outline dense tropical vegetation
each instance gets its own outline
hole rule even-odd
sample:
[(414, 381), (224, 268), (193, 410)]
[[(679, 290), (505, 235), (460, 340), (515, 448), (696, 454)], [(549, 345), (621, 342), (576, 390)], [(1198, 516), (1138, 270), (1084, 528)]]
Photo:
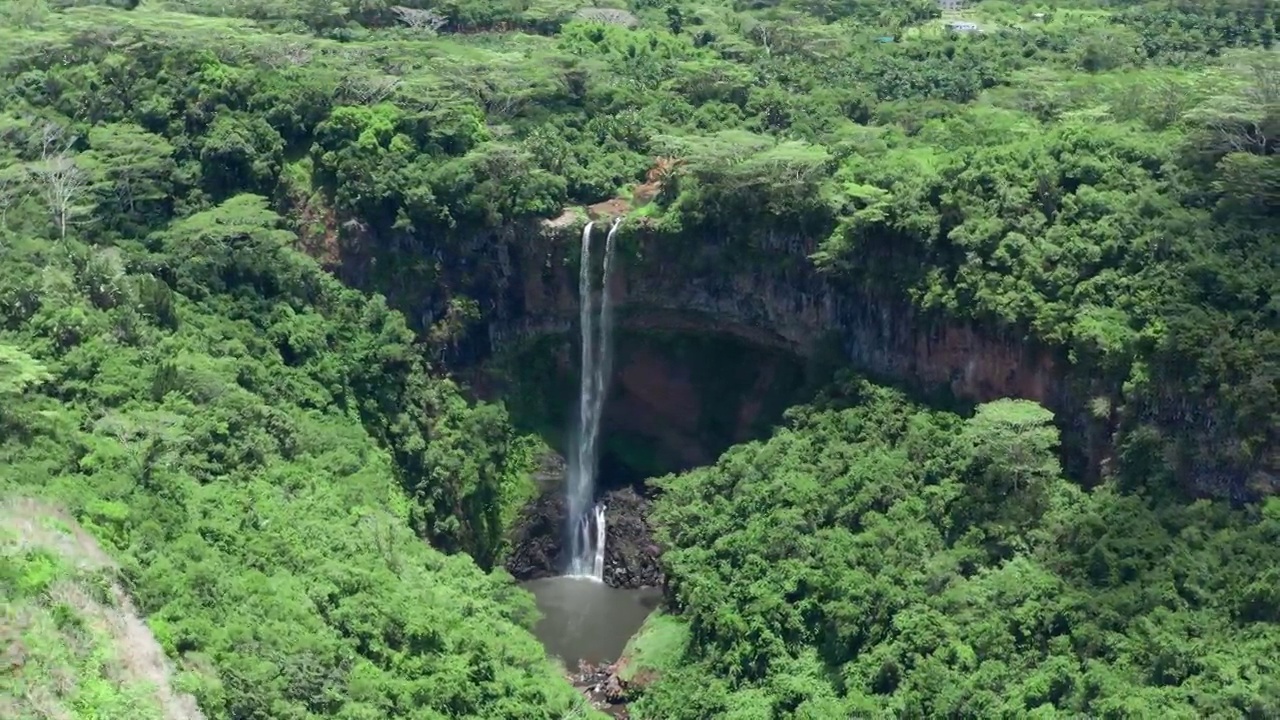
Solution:
[(678, 648), (651, 665), (665, 673), (641, 700), (636, 713), (644, 718), (1045, 717), (1147, 718), (1270, 717), (1280, 712), (1280, 617), (1277, 613), (1280, 501), (1239, 513), (1209, 502), (1157, 504), (1105, 485), (1089, 493), (1063, 478), (1053, 451), (1058, 440), (1050, 413), (1028, 401), (1004, 400), (984, 405), (968, 420), (915, 407), (898, 394), (848, 378), (838, 392), (814, 405), (793, 410), (787, 427), (769, 440), (732, 449), (715, 466), (660, 480), (659, 516), (673, 579), (674, 622), (660, 628)]
[[(427, 374), (402, 316), (340, 284), (291, 247), (291, 237), (259, 196), (238, 195), (142, 239), (99, 243), (12, 233), (3, 250), (4, 344), (0, 343), (4, 490), (45, 495), (65, 506), (118, 557), (122, 581), (167, 653), (181, 662), (175, 687), (194, 695), (209, 718), (560, 717), (578, 704), (528, 631), (535, 616), (531, 601), (502, 575), (486, 574), (465, 554), (447, 555), (416, 540), (414, 530), (443, 550), (464, 549), (487, 569), (506, 521), (526, 495), (533, 445), (514, 434), (498, 407), (468, 405), (448, 381)], [(5, 556), (5, 596), (36, 582), (45, 567), (20, 554)], [(98, 708), (102, 717), (135, 718), (129, 705)]]
[[(1280, 713), (1280, 510), (1273, 499), (1280, 434), (1280, 64), (1274, 51), (1280, 8), (1274, 0), (983, 2), (957, 16), (928, 1), (642, 0), (591, 7), (585, 0), (12, 0), (0, 6), (0, 492), (57, 502), (107, 550), (113, 574), (174, 666), (173, 684), (211, 718), (559, 718), (584, 709), (530, 636), (533, 605), (499, 570), (506, 529), (529, 496), (538, 442), (515, 431), (502, 405), (472, 402), (436, 361), (482, 308), (452, 288), (482, 242), (511, 242), (498, 231), (620, 195), (669, 243), (730, 236), (746, 253), (769, 228), (820, 238), (813, 261), (835, 281), (897, 295), (920, 310), (1035, 338), (1082, 369), (1093, 417), (1114, 432), (1114, 458), (1095, 488), (1063, 478), (1051, 415), (1030, 403), (1000, 400), (963, 419), (847, 376), (767, 441), (733, 449), (717, 465), (655, 482), (671, 583), (667, 651), (633, 711), (642, 718), (1024, 717), (1270, 717)], [(83, 686), (13, 707), (20, 718), (62, 707), (103, 717), (147, 717), (136, 692), (100, 677), (103, 637), (88, 634), (81, 655), (54, 652), (93, 605), (47, 595), (50, 588), (94, 585), (73, 559), (6, 535), (0, 590), (24, 609), (42, 665), (2, 688), (37, 687), (45, 667), (85, 677)], [(361, 279), (393, 300), (345, 286), (320, 267), (338, 261), (337, 236), (378, 260)], [(441, 311), (421, 324), (392, 305), (410, 289)], [(1234, 501), (1188, 499), (1188, 484)]]

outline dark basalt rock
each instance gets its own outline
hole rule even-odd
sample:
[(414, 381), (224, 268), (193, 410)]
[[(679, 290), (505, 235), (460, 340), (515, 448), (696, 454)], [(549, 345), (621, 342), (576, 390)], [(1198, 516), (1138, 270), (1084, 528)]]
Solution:
[(566, 509), (563, 494), (553, 490), (546, 493), (525, 508), (515, 527), (512, 540), (513, 548), (506, 562), (506, 569), (519, 581), (531, 580), (558, 575), (563, 567), (562, 558)]
[(604, 500), (606, 504), (607, 534), (605, 558), (604, 581), (615, 588), (662, 587), (663, 577), (659, 562), (660, 549), (653, 536), (653, 530), (648, 521), (649, 502), (630, 487), (606, 493)]
[[(606, 541), (604, 580), (610, 586), (621, 588), (662, 587), (663, 576), (659, 562), (660, 549), (655, 540), (648, 520), (649, 502), (630, 487), (607, 492), (601, 499), (606, 505), (607, 536)], [(517, 580), (531, 580), (560, 574), (566, 564), (563, 546), (566, 508), (562, 488), (547, 486), (544, 494), (525, 508), (513, 531), (513, 550), (504, 566)]]

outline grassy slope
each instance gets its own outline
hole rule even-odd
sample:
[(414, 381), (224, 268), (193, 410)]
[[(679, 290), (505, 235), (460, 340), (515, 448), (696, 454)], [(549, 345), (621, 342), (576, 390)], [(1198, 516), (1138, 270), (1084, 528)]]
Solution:
[(642, 626), (627, 644), (623, 652), (620, 675), (624, 681), (644, 683), (646, 679), (658, 675), (679, 661), (688, 643), (689, 629), (687, 624), (659, 609), (650, 614)]
[(0, 537), (0, 593), (6, 597), (0, 631), (0, 716), (11, 719), (88, 717), (129, 720), (204, 720), (193, 698), (170, 687), (172, 669), (164, 653), (122, 589), (116, 575), (116, 565), (79, 525), (51, 505), (24, 499), (10, 499), (0, 510), (0, 524), (6, 529)]

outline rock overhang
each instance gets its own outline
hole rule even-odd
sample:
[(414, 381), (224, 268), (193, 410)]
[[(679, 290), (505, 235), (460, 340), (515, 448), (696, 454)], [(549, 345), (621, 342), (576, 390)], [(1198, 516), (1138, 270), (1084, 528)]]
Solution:
[[(879, 378), (898, 380), (924, 392), (942, 390), (964, 401), (979, 402), (1010, 396), (1032, 399), (1052, 408), (1063, 404), (1062, 359), (1048, 349), (1016, 333), (992, 332), (973, 323), (949, 321), (920, 313), (906, 301), (866, 289), (841, 286), (819, 271), (809, 260), (816, 243), (798, 235), (768, 232), (748, 243), (726, 238), (709, 238), (692, 246), (688, 238), (667, 236), (639, 223), (618, 233), (618, 256), (610, 286), (619, 328), (732, 336), (752, 344), (808, 358), (824, 348), (837, 347), (852, 366)], [(541, 335), (576, 333), (578, 319), (577, 266), (583, 219), (545, 226), (512, 242), (495, 243), (491, 275), (476, 292), (483, 297), (484, 317), (468, 344), (474, 362)]]
[[(1100, 397), (1117, 407), (1129, 401), (1122, 386), (1075, 365), (1064, 347), (1042, 342), (1027, 330), (921, 311), (906, 295), (887, 281), (868, 287), (823, 275), (809, 259), (818, 246), (815, 233), (762, 230), (746, 238), (665, 233), (644, 218), (631, 214), (620, 231), (620, 273), (615, 282), (620, 327), (704, 334), (717, 329), (752, 342), (808, 357), (834, 349), (841, 362), (873, 380), (897, 385), (931, 401), (940, 400), (957, 408), (1005, 397), (1035, 400), (1057, 414), (1068, 472), (1088, 483), (1097, 480), (1113, 462), (1118, 442), (1137, 426), (1151, 426), (1184, 487), (1196, 495), (1248, 501), (1280, 488), (1280, 455), (1270, 446), (1254, 450), (1254, 461), (1231, 459), (1220, 448), (1239, 448), (1230, 417), (1211, 398), (1194, 402), (1170, 392), (1139, 398), (1122, 414), (1095, 417), (1089, 406)], [(381, 292), (423, 331), (448, 318), (449, 301), (460, 295), (477, 302), (481, 319), (434, 351), (434, 361), (466, 379), (495, 355), (540, 336), (575, 333), (577, 320), (576, 264), (582, 229), (588, 219), (603, 220), (626, 211), (626, 206), (570, 209), (554, 220), (513, 224), (456, 237), (428, 252), (435, 267), (428, 280), (379, 262), (378, 248), (391, 248), (395, 255), (422, 242), (344, 231), (327, 266), (352, 285)]]

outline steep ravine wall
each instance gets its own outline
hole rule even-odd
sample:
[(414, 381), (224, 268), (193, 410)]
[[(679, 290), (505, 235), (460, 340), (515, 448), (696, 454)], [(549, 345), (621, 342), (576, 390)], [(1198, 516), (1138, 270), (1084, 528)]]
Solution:
[[(806, 361), (793, 353), (718, 333), (621, 328), (615, 334), (611, 376), (601, 430), (601, 482), (609, 485), (626, 484), (710, 463), (731, 446), (766, 436), (789, 406), (810, 400), (812, 393), (830, 379), (830, 366)], [(527, 341), (478, 368), (460, 372), (480, 397), (501, 397), (521, 428), (539, 433), (553, 447), (564, 449), (573, 418), (573, 401), (578, 386), (577, 351), (573, 336), (545, 335)]]
[[(1063, 390), (1058, 364), (1050, 352), (1018, 339), (987, 333), (971, 325), (941, 322), (922, 317), (904, 303), (835, 287), (810, 266), (806, 256), (814, 250), (811, 242), (794, 236), (768, 235), (764, 251), (773, 256), (758, 266), (739, 267), (728, 271), (708, 269), (734, 267), (734, 262), (718, 263), (719, 259), (734, 252), (724, 241), (705, 244), (692, 259), (687, 253), (666, 253), (661, 246), (663, 239), (639, 231), (629, 237), (611, 287), (622, 327), (721, 332), (809, 356), (823, 343), (837, 342), (854, 365), (871, 374), (905, 380), (926, 390), (945, 388), (958, 398), (980, 402), (1008, 395), (1033, 399), (1052, 406), (1060, 403)], [(559, 232), (496, 247), (491, 286), (475, 294), (487, 297), (483, 342), (471, 344), (472, 352), (494, 353), (534, 335), (574, 330), (577, 314), (576, 284), (578, 241), (574, 232)]]
[[(878, 380), (904, 385), (920, 393), (976, 403), (1003, 397), (1032, 398), (1055, 412), (1064, 437), (1064, 459), (1073, 475), (1093, 482), (1107, 466), (1114, 449), (1116, 413), (1098, 419), (1087, 408), (1098, 397), (1118, 403), (1121, 391), (1070, 365), (1064, 353), (1017, 334), (919, 312), (905, 298), (838, 283), (818, 272), (808, 259), (816, 242), (799, 234), (767, 233), (750, 241), (720, 237), (701, 238), (697, 241), (650, 232), (639, 219), (629, 219), (619, 235), (620, 247), (612, 288), (620, 328), (731, 334), (758, 345), (783, 349), (801, 356), (836, 350), (850, 365)], [(539, 335), (577, 333), (577, 266), (583, 220), (567, 215), (556, 222), (513, 226), (472, 238), (464, 252), (468, 260), (450, 266), (439, 251), (434, 260), (444, 273), (435, 279), (420, 279), (410, 274), (379, 271), (393, 281), (370, 282), (379, 260), (364, 249), (380, 243), (344, 238), (338, 270), (348, 281), (382, 293), (424, 328), (443, 316), (444, 299), (455, 293), (477, 300), (482, 319), (452, 344), (446, 361), (454, 369), (474, 367)], [(1241, 500), (1280, 488), (1273, 462), (1260, 469), (1227, 466), (1213, 449), (1232, 442), (1211, 407), (1192, 407), (1180, 397), (1167, 397), (1141, 414), (1166, 429), (1192, 431), (1203, 458), (1192, 465), (1174, 463), (1187, 489), (1197, 494)], [(603, 243), (605, 227), (597, 227), (596, 243)]]
[[(725, 238), (712, 238), (693, 248), (635, 225), (622, 232), (611, 286), (620, 328), (731, 334), (754, 344), (780, 348), (804, 357), (837, 347), (851, 365), (878, 379), (900, 383), (920, 392), (976, 403), (1009, 396), (1037, 400), (1058, 413), (1072, 448), (1067, 457), (1074, 471), (1092, 478), (1102, 451), (1085, 443), (1087, 424), (1063, 371), (1066, 365), (1049, 350), (1020, 338), (1003, 336), (975, 326), (923, 316), (904, 301), (836, 285), (816, 270), (807, 257), (815, 250), (813, 240), (779, 233), (764, 235), (748, 250)], [(477, 249), (486, 259), (471, 266), (478, 271), (458, 290), (480, 301), (483, 321), (457, 349), (453, 364), (471, 365), (547, 333), (576, 333), (578, 260), (582, 222), (546, 225), (507, 237), (487, 237)], [(604, 240), (605, 227), (596, 227), (597, 248)]]

